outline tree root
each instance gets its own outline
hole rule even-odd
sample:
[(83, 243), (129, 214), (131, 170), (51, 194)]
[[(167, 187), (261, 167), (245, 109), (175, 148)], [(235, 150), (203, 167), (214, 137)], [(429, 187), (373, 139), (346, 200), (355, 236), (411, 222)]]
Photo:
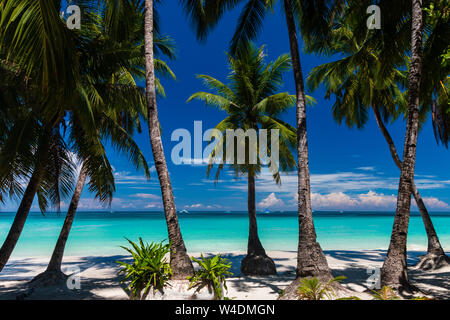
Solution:
[(436, 270), (437, 270), (444, 267), (450, 266), (450, 258), (444, 253), (440, 254), (429, 253), (425, 254), (427, 255), (421, 256), (419, 262), (412, 268), (425, 271)]
[(247, 275), (261, 276), (270, 275), (277, 275), (275, 264), (273, 260), (265, 254), (249, 254), (244, 257), (241, 263), (241, 270), (242, 274)]
[(38, 275), (29, 282), (28, 285), (31, 288), (43, 287), (56, 286), (65, 285), (67, 281), (68, 277), (68, 276), (61, 271), (52, 271), (46, 270), (46, 271)]

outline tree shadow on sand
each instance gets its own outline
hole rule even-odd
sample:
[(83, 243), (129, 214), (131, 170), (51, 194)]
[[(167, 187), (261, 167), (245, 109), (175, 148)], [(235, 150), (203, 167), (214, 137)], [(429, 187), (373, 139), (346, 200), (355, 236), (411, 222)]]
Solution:
[[(41, 271), (36, 272), (38, 269), (42, 271), (46, 268), (46, 264), (33, 261), (33, 259), (26, 259), (16, 260), (6, 266), (0, 276), (0, 300), (31, 300), (35, 299), (42, 300), (68, 300), (103, 299), (107, 298), (114, 299), (127, 299), (127, 295), (124, 290), (125, 286), (120, 284), (122, 277), (117, 274), (119, 268), (116, 261), (125, 261), (130, 259), (130, 257), (121, 255), (104, 257), (100, 256), (83, 257), (73, 261), (63, 263), (63, 271), (71, 270), (75, 267), (79, 269), (80, 289), (72, 286), (71, 290), (66, 282), (56, 286), (41, 287), (33, 288), (29, 286), (29, 282)], [(110, 289), (114, 290), (113, 295), (109, 297), (101, 296), (95, 293)], [(90, 270), (89, 280), (83, 280), (83, 272)], [(106, 274), (102, 274), (102, 270), (107, 270), (111, 270)], [(67, 276), (77, 276), (78, 274), (68, 273)], [(95, 276), (95, 270), (98, 270), (98, 277)]]
[[(79, 300), (88, 299), (129, 299), (121, 283), (122, 277), (118, 275), (119, 267), (115, 261), (130, 261), (132, 257), (123, 255), (114, 256), (95, 256), (75, 258), (63, 263), (63, 270), (69, 270), (75, 267), (80, 269), (81, 289), (69, 289), (65, 283), (60, 286), (30, 289), (28, 283), (39, 273), (45, 270), (47, 264), (35, 259), (26, 259), (14, 260), (6, 266), (0, 276), (0, 300), (9, 299)], [(241, 275), (240, 266), (245, 254), (222, 254), (222, 256), (232, 263), (231, 271), (234, 275), (229, 278), (229, 285), (234, 291), (246, 294), (258, 289), (263, 288), (274, 297), (290, 283), (295, 277), (295, 254), (290, 258), (273, 258), (278, 272), (277, 276), (251, 277)], [(337, 267), (332, 268), (333, 275), (348, 277), (341, 282), (346, 288), (363, 292), (368, 290), (368, 279), (371, 275), (368, 271), (368, 262), (375, 267), (381, 267), (386, 251), (382, 250), (358, 251), (336, 250), (332, 251), (324, 251), (327, 257), (345, 262), (341, 268)], [(439, 272), (426, 272), (409, 268), (410, 280), (426, 293), (434, 296), (439, 299), (450, 299), (450, 273), (446, 270)], [(410, 252), (408, 256), (408, 264), (412, 267), (417, 261), (422, 252)], [(208, 257), (212, 254), (204, 254)]]

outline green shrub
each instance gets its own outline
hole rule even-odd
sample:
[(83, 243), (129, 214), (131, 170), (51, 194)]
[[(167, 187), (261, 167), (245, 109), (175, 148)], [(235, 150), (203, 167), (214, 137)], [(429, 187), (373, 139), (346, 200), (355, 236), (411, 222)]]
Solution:
[(435, 299), (425, 296), (417, 296), (419, 297), (414, 297), (409, 300), (433, 300)]
[(362, 299), (356, 296), (350, 296), (348, 297), (344, 297), (336, 299), (337, 300), (360, 300)]
[(172, 275), (172, 271), (170, 265), (167, 261), (166, 254), (170, 252), (170, 244), (156, 243), (144, 244), (142, 238), (139, 238), (139, 244), (127, 239), (131, 246), (130, 248), (122, 246), (121, 247), (131, 254), (134, 260), (131, 264), (125, 262), (117, 261), (122, 267), (118, 275), (124, 275), (124, 279), (120, 283), (128, 283), (126, 289), (130, 294), (132, 299), (139, 299), (146, 296), (151, 288), (154, 290), (162, 290)]
[(298, 300), (322, 300), (325, 298), (331, 299), (336, 295), (332, 286), (334, 282), (338, 282), (346, 278), (342, 276), (331, 279), (327, 282), (323, 282), (319, 281), (316, 277), (311, 278), (307, 278), (301, 279), (300, 284), (298, 288)]
[(200, 268), (194, 272), (194, 276), (188, 277), (190, 284), (188, 289), (195, 288), (198, 290), (206, 286), (214, 291), (214, 299), (222, 299), (223, 297), (222, 287), (227, 290), (225, 276), (229, 275), (233, 275), (229, 270), (231, 267), (231, 263), (227, 259), (223, 258), (219, 255), (215, 256), (211, 258), (205, 258), (202, 254), (200, 259), (193, 258), (192, 256), (192, 260), (198, 264)]
[(393, 289), (388, 286), (384, 286), (378, 291), (372, 290), (372, 292), (375, 293), (371, 295), (373, 296), (375, 300), (396, 300), (400, 299), (400, 297), (396, 295)]

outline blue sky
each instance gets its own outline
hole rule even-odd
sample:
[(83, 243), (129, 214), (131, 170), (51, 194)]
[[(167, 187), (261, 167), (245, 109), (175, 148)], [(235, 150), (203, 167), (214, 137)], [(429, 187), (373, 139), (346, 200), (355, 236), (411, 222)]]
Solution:
[[(235, 179), (229, 172), (224, 170), (216, 186), (213, 179), (206, 179), (206, 165), (174, 165), (170, 159), (171, 150), (178, 143), (171, 141), (171, 134), (175, 129), (184, 128), (193, 133), (194, 121), (202, 121), (204, 130), (211, 128), (225, 117), (224, 113), (214, 110), (197, 101), (186, 104), (186, 99), (193, 93), (204, 89), (200, 81), (195, 78), (195, 74), (207, 74), (225, 82), (228, 71), (225, 53), (235, 27), (239, 10), (235, 10), (226, 16), (210, 35), (206, 43), (199, 43), (180, 6), (167, 2), (159, 8), (163, 32), (173, 38), (177, 44), (178, 59), (169, 63), (177, 76), (177, 81), (163, 80), (167, 98), (159, 100), (158, 105), (160, 121), (163, 129), (163, 142), (178, 209), (199, 210), (246, 210), (247, 198), (246, 178)], [(372, 116), (363, 130), (351, 129), (337, 124), (332, 117), (331, 108), (334, 100), (324, 100), (324, 90), (308, 93), (316, 98), (317, 104), (307, 110), (313, 210), (394, 210), (399, 176), (399, 171), (392, 161), (388, 148)], [(443, 210), (450, 211), (450, 152), (436, 143), (429, 120), (419, 135), (416, 170), (416, 183), (431, 211)], [(153, 169), (151, 180), (147, 181), (142, 172), (136, 172), (128, 163), (126, 158), (117, 156), (112, 150), (108, 150), (116, 175), (117, 190), (111, 210), (162, 210), (158, 178)], [(283, 175), (281, 186), (277, 186), (266, 171), (257, 179), (257, 207), (261, 210), (296, 210), (296, 197), (297, 180), (295, 172)], [(256, 45), (266, 45), (267, 61), (273, 60), (281, 54), (289, 52), (288, 36), (283, 17), (278, 7), (266, 20)], [(401, 120), (388, 127), (401, 155), (406, 124)], [(311, 69), (327, 60), (301, 53), (303, 70), (306, 76)], [(99, 210), (103, 207), (85, 190), (80, 205), (80, 210)], [(151, 164), (152, 159), (147, 130), (135, 138)], [(292, 73), (286, 73), (284, 91), (295, 93)], [(291, 109), (283, 119), (295, 125), (295, 110)], [(11, 211), (17, 209), (17, 202), (8, 202), (2, 210)]]

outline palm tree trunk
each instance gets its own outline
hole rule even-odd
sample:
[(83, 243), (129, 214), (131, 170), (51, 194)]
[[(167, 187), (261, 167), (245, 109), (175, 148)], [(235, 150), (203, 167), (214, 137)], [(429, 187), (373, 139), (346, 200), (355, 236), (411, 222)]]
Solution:
[(60, 233), (51, 258), (46, 270), (42, 273), (33, 278), (29, 284), (32, 287), (41, 287), (57, 285), (67, 280), (67, 276), (61, 271), (63, 257), (66, 243), (71, 229), (84, 185), (87, 177), (87, 171), (83, 164), (81, 169), (73, 195), (68, 209), (67, 214)]
[(412, 0), (412, 33), (411, 60), (409, 76), (409, 89), (408, 116), (403, 159), (397, 199), (397, 208), (388, 252), (381, 271), (381, 283), (391, 287), (400, 291), (412, 289), (408, 279), (406, 252), (407, 237), (409, 222), (411, 197), (413, 186), (415, 163), (416, 150), (419, 122), (419, 100), (421, 76), (422, 60), (421, 54), (422, 50), (422, 34), (423, 28), (422, 5), (422, 0)]
[(249, 174), (248, 179), (248, 203), (249, 225), (248, 252), (248, 254), (255, 254), (259, 255), (261, 254), (265, 254), (265, 251), (260, 241), (258, 234), (256, 215), (255, 184), (255, 178)]
[(47, 271), (61, 272), (61, 268), (65, 247), (76, 213), (81, 195), (86, 181), (87, 175), (86, 169), (83, 164), (80, 172), (74, 192), (69, 206), (65, 220), (56, 244), (50, 261), (48, 266)]
[(188, 276), (193, 275), (193, 265), (186, 251), (185, 245), (181, 233), (176, 210), (171, 183), (163, 149), (159, 127), (159, 123), (157, 110), (154, 65), (153, 42), (153, 31), (154, 27), (153, 12), (153, 0), (145, 0), (145, 33), (144, 37), (145, 45), (146, 71), (146, 95), (150, 142), (151, 144), (155, 166), (160, 183), (164, 208), (168, 231), (169, 239), (171, 246), (170, 260), (174, 279), (184, 279)]
[[(449, 258), (445, 253), (441, 245), (426, 206), (414, 183), (412, 185), (412, 192), (422, 217), (426, 232), (428, 241), (427, 255), (421, 258), (417, 266), (418, 268), (425, 269), (436, 269), (448, 264), (450, 262)], [(402, 163), (398, 155), (395, 145), (391, 136), (384, 124), (381, 117), (379, 110), (376, 106), (372, 106), (377, 123), (389, 147), (393, 159), (398, 168), (401, 169)]]
[(257, 227), (255, 197), (255, 177), (250, 171), (248, 174), (248, 204), (249, 226), (248, 251), (241, 263), (241, 272), (245, 275), (269, 275), (276, 274), (276, 268), (273, 260), (269, 257), (267, 255), (259, 239)]
[(18, 241), (21, 234), (36, 194), (45, 171), (45, 166), (42, 160), (48, 152), (48, 139), (43, 139), (44, 141), (40, 149), (41, 155), (30, 179), (21, 201), (14, 220), (9, 232), (0, 250), (0, 273), (8, 261)]
[(310, 192), (309, 162), (306, 120), (306, 103), (302, 70), (301, 66), (296, 27), (290, 0), (284, 0), (285, 13), (289, 35), (291, 54), (293, 65), (297, 100), (296, 104), (297, 108), (297, 130), (298, 152), (298, 205), (299, 227), (299, 237), (297, 263), (297, 278), (306, 277), (310, 277), (331, 278), (331, 272), (324, 254), (319, 244), (316, 240), (316, 234), (312, 214)]

